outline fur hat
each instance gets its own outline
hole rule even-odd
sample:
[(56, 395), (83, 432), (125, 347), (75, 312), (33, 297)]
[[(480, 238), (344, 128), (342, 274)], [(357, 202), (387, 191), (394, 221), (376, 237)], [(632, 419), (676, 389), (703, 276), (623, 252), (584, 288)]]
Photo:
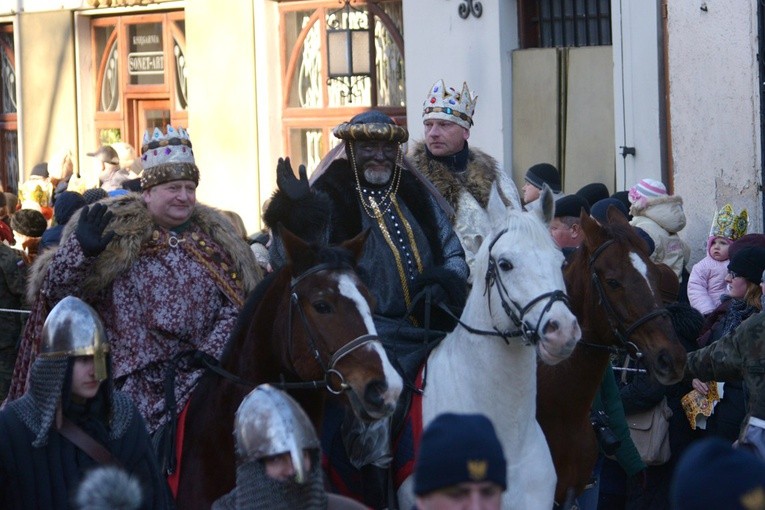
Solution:
[(473, 124), (473, 117), (477, 100), (477, 95), (471, 93), (465, 81), (460, 92), (452, 87), (446, 87), (443, 80), (439, 79), (431, 88), (423, 104), (423, 121), (431, 119), (438, 119), (453, 122), (461, 126), (466, 129), (470, 129)]
[(548, 185), (554, 193), (560, 193), (562, 189), (560, 174), (557, 168), (551, 164), (547, 163), (539, 163), (530, 167), (527, 171), (525, 176), (525, 180), (537, 188), (541, 190), (545, 182)]
[(761, 281), (763, 271), (765, 271), (765, 247), (758, 247), (750, 246), (737, 251), (727, 266), (728, 270), (738, 275), (755, 284), (759, 285)]
[(119, 157), (116, 151), (111, 145), (105, 145), (100, 147), (96, 152), (87, 153), (88, 156), (97, 158), (104, 163), (108, 163), (114, 165), (119, 165), (120, 161)]
[(586, 199), (577, 194), (572, 195), (567, 195), (556, 200), (555, 203), (555, 210), (554, 217), (558, 218), (563, 217), (579, 217), (582, 208), (588, 214), (590, 214), (590, 206)]
[(637, 184), (630, 189), (628, 194), (629, 200), (631, 204), (637, 204), (641, 207), (645, 207), (647, 201), (658, 197), (667, 196), (668, 194), (665, 185), (659, 181), (649, 178), (645, 178), (640, 180)]
[(144, 170), (141, 176), (141, 189), (146, 190), (156, 185), (179, 180), (191, 180), (197, 185), (199, 181), (199, 171), (195, 163), (191, 142), (187, 131), (180, 126), (177, 130), (168, 124), (165, 135), (156, 127), (151, 135), (146, 130), (143, 140), (141, 162)]
[(765, 463), (750, 452), (732, 448), (730, 444), (721, 438), (711, 437), (696, 442), (687, 448), (678, 463), (671, 483), (670, 496), (672, 508), (679, 510), (718, 509), (734, 510), (739, 509), (745, 510), (765, 508)]
[(579, 189), (576, 194), (587, 200), (590, 206), (601, 200), (609, 198), (609, 192), (608, 187), (604, 184), (599, 182), (595, 182), (586, 185)]
[(478, 414), (458, 414), (446, 413), (438, 416), (427, 426), (423, 433), (414, 473), (414, 491), (416, 495), (424, 495), (440, 489), (466, 482), (477, 482), (490, 481), (506, 489), (506, 462), (501, 445), (491, 422), (486, 416)]
[(44, 178), (48, 178), (49, 176), (48, 166), (47, 162), (43, 162), (35, 165), (30, 172), (30, 176), (38, 176)]
[(31, 209), (21, 209), (11, 216), (11, 228), (15, 231), (23, 235), (34, 238), (41, 237), (47, 227), (47, 222), (41, 212)]

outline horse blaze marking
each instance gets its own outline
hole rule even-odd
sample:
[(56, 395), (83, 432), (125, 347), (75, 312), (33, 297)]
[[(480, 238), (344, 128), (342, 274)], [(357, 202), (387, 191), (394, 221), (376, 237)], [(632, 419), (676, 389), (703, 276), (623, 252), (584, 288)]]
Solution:
[[(355, 281), (351, 276), (344, 274), (338, 275), (338, 289), (341, 295), (349, 299), (355, 303), (359, 312), (363, 319), (369, 334), (377, 334), (373, 320), (371, 311), (367, 302), (359, 291)], [(382, 346), (378, 340), (365, 345), (364, 348), (369, 349), (377, 353), (381, 362), (386, 380), (389, 389), (388, 394), (393, 390), (401, 391), (403, 383), (400, 377), (391, 364)]]
[(376, 334), (376, 329), (373, 322), (371, 311), (367, 302), (359, 291), (355, 282), (351, 276), (344, 274), (338, 275), (338, 289), (341, 295), (355, 303), (358, 310), (363, 319), (369, 334)]
[(648, 269), (646, 265), (639, 255), (634, 252), (630, 252), (629, 257), (631, 261), (633, 266), (638, 272), (646, 281), (647, 286), (653, 294), (653, 289), (650, 284), (648, 280)]

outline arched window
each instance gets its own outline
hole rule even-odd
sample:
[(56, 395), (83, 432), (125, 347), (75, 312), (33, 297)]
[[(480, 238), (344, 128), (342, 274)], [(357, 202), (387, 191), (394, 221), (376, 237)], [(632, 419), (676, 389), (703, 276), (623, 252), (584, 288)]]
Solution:
[(16, 193), (18, 189), (19, 174), (18, 161), (17, 105), (16, 98), (16, 78), (14, 48), (14, 36), (12, 24), (0, 25), (0, 176), (0, 181), (5, 191)]
[(134, 16), (121, 16), (99, 17), (92, 20), (92, 46), (95, 59), (95, 75), (96, 109), (94, 118), (96, 137), (95, 146), (122, 141), (130, 143), (139, 151), (144, 130), (171, 124), (175, 126), (186, 126), (188, 113), (185, 43), (185, 24), (183, 10)]
[[(401, 123), (405, 121), (405, 94), (403, 20), (401, 0), (369, 2), (352, 2), (346, 8), (341, 1), (302, 2), (298, 5), (283, 3), (279, 6), (283, 78), (282, 113), (285, 151), (295, 161), (304, 162), (311, 171), (324, 154), (338, 142), (330, 133), (333, 127), (362, 111), (372, 108), (382, 110)], [(348, 77), (330, 78), (328, 63), (330, 58), (345, 58), (342, 52), (331, 54), (327, 42), (327, 32), (335, 29), (355, 30), (358, 37), (369, 37), (365, 53), (352, 55), (354, 67), (365, 67), (371, 70), (368, 74)], [(359, 59), (370, 59), (366, 63)]]

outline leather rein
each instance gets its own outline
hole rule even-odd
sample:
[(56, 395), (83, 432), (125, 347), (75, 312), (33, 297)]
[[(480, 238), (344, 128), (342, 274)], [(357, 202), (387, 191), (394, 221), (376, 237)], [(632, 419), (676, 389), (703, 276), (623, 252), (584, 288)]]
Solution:
[(669, 316), (668, 310), (663, 307), (652, 310), (635, 321), (625, 329), (622, 328), (612, 304), (608, 298), (597, 274), (594, 265), (599, 256), (610, 246), (615, 243), (615, 239), (609, 239), (598, 247), (589, 258), (590, 277), (593, 285), (597, 292), (600, 305), (605, 309), (610, 328), (620, 345), (616, 346), (608, 346), (587, 342), (580, 340), (580, 344), (590, 347), (602, 349), (617, 353), (626, 351), (631, 356), (636, 359), (642, 358), (643, 354), (635, 343), (630, 340), (631, 334), (644, 324), (660, 316)]
[[(350, 266), (325, 263), (314, 266), (300, 275), (292, 279), (290, 289), (290, 307), (288, 323), (288, 339), (290, 352), (292, 352), (293, 343), (292, 334), (293, 330), (292, 319), (295, 309), (297, 309), (308, 338), (309, 347), (313, 356), (324, 372), (324, 378), (311, 381), (286, 382), (283, 374), (279, 382), (269, 382), (270, 385), (283, 390), (300, 389), (325, 389), (333, 394), (338, 395), (351, 388), (343, 375), (336, 367), (339, 361), (357, 349), (371, 342), (379, 340), (377, 335), (368, 334), (360, 336), (345, 344), (332, 354), (327, 365), (324, 361), (319, 350), (317, 340), (310, 327), (304, 311), (299, 305), (299, 296), (296, 288), (309, 276), (325, 270), (352, 269)], [(197, 350), (188, 350), (177, 354), (170, 363), (174, 372), (177, 365), (181, 358), (192, 357), (191, 365), (200, 367), (210, 371), (223, 378), (240, 385), (253, 389), (257, 385), (226, 370), (220, 365), (220, 361), (205, 352)], [(171, 391), (166, 396), (172, 395)]]
[[(561, 301), (568, 307), (568, 297), (561, 289), (541, 294), (530, 301), (524, 306), (509, 297), (509, 293), (504, 283), (498, 274), (498, 266), (495, 258), (491, 255), (491, 251), (500, 237), (506, 233), (508, 229), (502, 229), (489, 244), (489, 262), (487, 271), (485, 275), (485, 289), (484, 293), (487, 297), (489, 307), (491, 311), (491, 295), (488, 291), (496, 285), (502, 307), (506, 315), (510, 318), (517, 329), (505, 331), (501, 331), (495, 327), (491, 330), (484, 330), (470, 326), (457, 317), (445, 306), (441, 307), (465, 329), (471, 333), (483, 336), (492, 336), (501, 337), (508, 345), (510, 338), (516, 337), (522, 337), (526, 345), (536, 345), (540, 339), (539, 331), (543, 318), (551, 308), (556, 301)], [(538, 303), (546, 299), (548, 299), (534, 327), (525, 320), (526, 314)]]

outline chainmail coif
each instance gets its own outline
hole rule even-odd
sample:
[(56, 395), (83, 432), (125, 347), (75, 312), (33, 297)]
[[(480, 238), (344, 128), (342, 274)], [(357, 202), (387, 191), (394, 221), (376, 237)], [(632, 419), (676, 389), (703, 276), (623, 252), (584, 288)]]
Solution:
[(305, 483), (300, 484), (295, 481), (294, 477), (284, 481), (278, 481), (266, 475), (264, 463), (260, 460), (244, 462), (237, 467), (236, 486), (234, 490), (220, 499), (212, 506), (212, 510), (323, 510), (327, 508), (328, 500), (323, 481), (322, 471), (318, 462), (318, 454), (312, 454), (312, 468), (309, 476)]
[[(37, 357), (30, 372), (29, 389), (24, 396), (8, 404), (8, 408), (17, 414), (20, 419), (35, 435), (32, 445), (37, 448), (47, 446), (48, 436), (55, 419), (57, 410), (62, 397), (63, 387), (70, 365), (68, 357), (52, 358)], [(129, 397), (119, 392), (112, 391), (110, 379), (103, 381), (99, 392), (106, 390), (109, 394), (110, 408), (109, 439), (120, 438), (129, 426), (132, 416), (132, 409)]]

